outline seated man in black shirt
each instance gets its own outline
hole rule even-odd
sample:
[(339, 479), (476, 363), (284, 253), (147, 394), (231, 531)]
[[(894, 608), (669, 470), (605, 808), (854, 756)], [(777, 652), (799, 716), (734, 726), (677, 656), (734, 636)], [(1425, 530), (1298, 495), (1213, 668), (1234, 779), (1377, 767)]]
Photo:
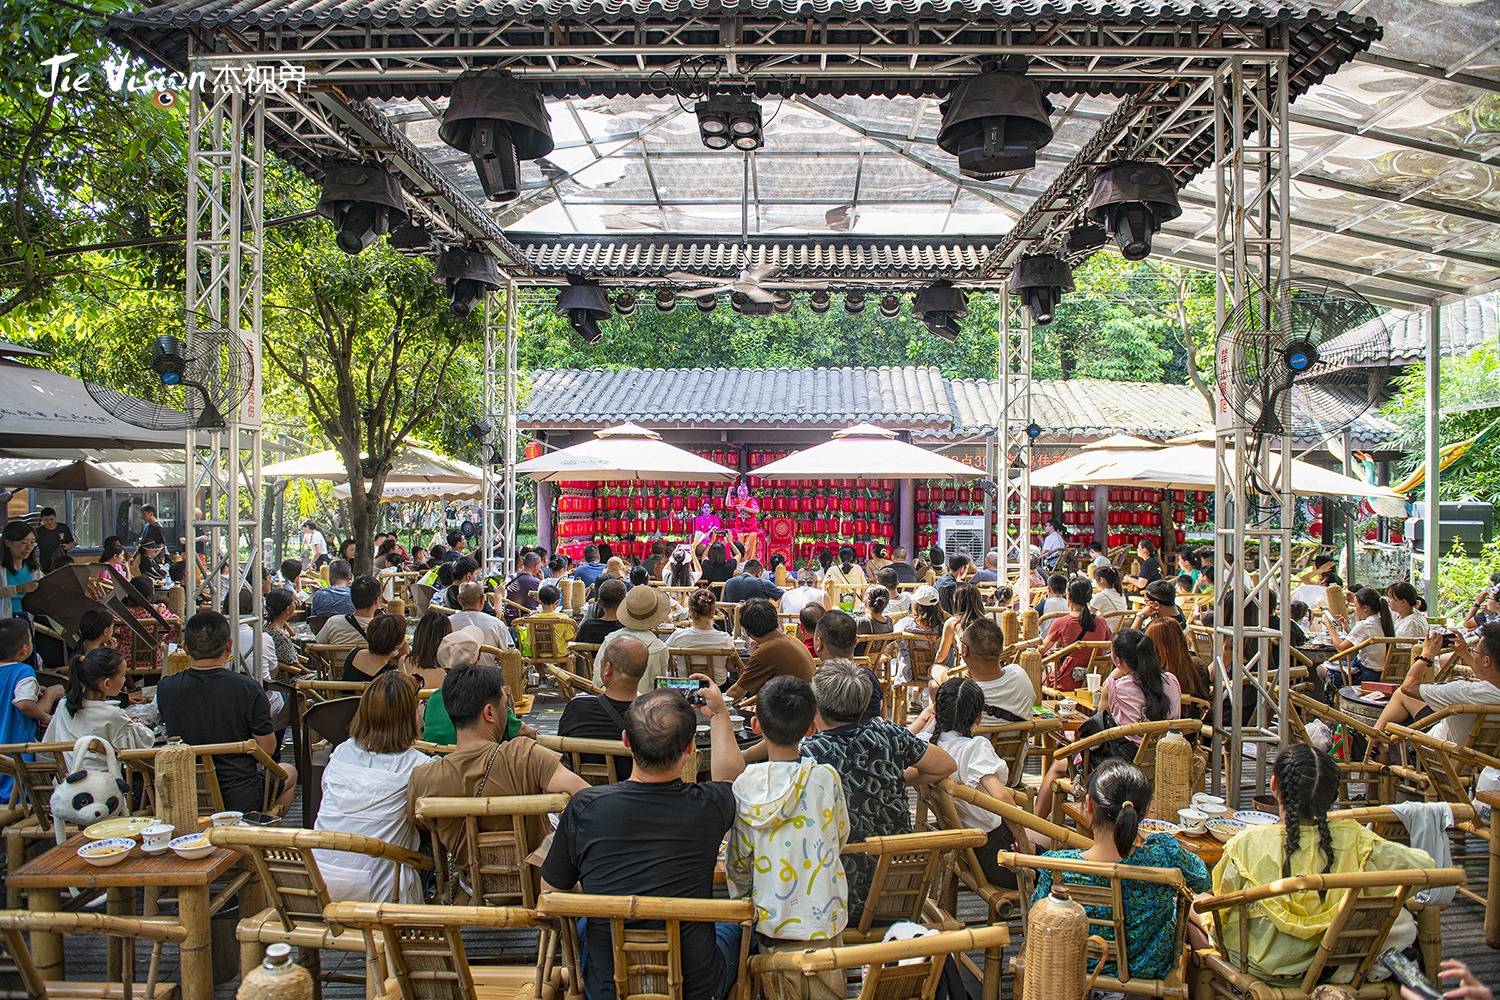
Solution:
[(617, 617), (617, 612), (626, 595), (627, 587), (623, 581), (615, 578), (606, 578), (599, 582), (595, 603), (597, 617), (587, 619), (580, 624), (574, 642), (596, 644), (602, 643), (605, 637), (621, 628), (622, 624)]
[[(698, 711), (711, 719), (712, 780), (684, 784), (680, 776), (688, 755), (696, 753), (694, 737), (698, 715), (678, 690), (656, 689), (637, 698), (626, 712), (625, 739), (633, 754), (633, 773), (627, 781), (577, 791), (562, 815), (541, 873), (543, 891), (573, 890), (602, 895), (640, 895), (706, 899), (714, 897), (714, 871), (720, 846), (736, 819), (736, 803), (731, 782), (745, 768), (720, 690), (710, 682), (701, 692), (705, 702)], [(728, 995), (736, 977), (741, 931), (740, 924), (684, 923), (681, 936), (683, 1000), (707, 1000)], [(613, 962), (608, 921), (582, 921), (579, 932), (586, 994), (595, 1000), (614, 1000)]]
[(764, 579), (764, 569), (759, 560), (751, 559), (742, 564), (742, 572), (726, 581), (723, 590), (723, 601), (727, 603), (739, 603), (749, 599), (758, 597), (778, 601), (784, 592), (771, 581)]
[(564, 709), (558, 725), (558, 736), (596, 739), (619, 740), (625, 727), (624, 716), (637, 696), (639, 683), (647, 668), (648, 652), (645, 644), (635, 637), (627, 635), (612, 640), (601, 655), (601, 668), (605, 691), (603, 696), (581, 694), (570, 700)]
[[(218, 612), (206, 611), (193, 614), (184, 625), (183, 644), (191, 660), (191, 669), (160, 679), (156, 699), (168, 736), (179, 737), (188, 745), (206, 745), (253, 740), (268, 754), (275, 756), (277, 747), (267, 695), (259, 681), (225, 667), (235, 653), (235, 635), (227, 618)], [(263, 776), (253, 757), (247, 754), (227, 754), (214, 757), (214, 768), (226, 809), (247, 812), (262, 809)], [(291, 765), (281, 764), (281, 788), (270, 809), (280, 816), (290, 806), (296, 791), (296, 771)]]

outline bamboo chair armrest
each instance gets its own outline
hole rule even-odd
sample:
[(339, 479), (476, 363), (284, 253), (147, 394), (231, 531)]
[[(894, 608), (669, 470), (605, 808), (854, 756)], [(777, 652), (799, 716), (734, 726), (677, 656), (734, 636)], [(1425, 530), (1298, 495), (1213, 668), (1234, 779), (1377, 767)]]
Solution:
[(751, 899), (731, 900), (635, 896), (610, 896), (555, 891), (543, 894), (538, 900), (538, 911), (544, 916), (573, 918), (577, 917), (655, 920), (688, 920), (706, 922), (744, 922), (753, 918), (755, 909)]
[(408, 923), (428, 926), (510, 928), (538, 926), (549, 922), (539, 911), (516, 907), (465, 906), (359, 902), (344, 901), (329, 904), (324, 911), (324, 918), (329, 924), (370, 928), (385, 923)]
[(453, 744), (442, 744), (431, 742), (418, 740), (413, 745), (414, 748), (431, 756), (440, 756), (452, 753), (457, 750), (457, 746)]
[(841, 853), (847, 855), (874, 855), (907, 851), (940, 850), (983, 846), (987, 839), (987, 833), (966, 828), (957, 830), (946, 830), (870, 837), (863, 841), (845, 845)]
[(249, 752), (252, 757), (265, 768), (268, 774), (271, 774), (284, 780), (288, 777), (288, 773), (279, 762), (275, 759), (258, 744), (252, 741), (251, 748)]
[(1114, 739), (1156, 732), (1165, 733), (1170, 732), (1202, 734), (1206, 728), (1211, 735), (1211, 728), (1194, 719), (1176, 719), (1168, 723), (1156, 722), (1135, 723), (1113, 727), (1058, 748), (1054, 752), (1055, 757), (1074, 755)]
[(1488, 767), (1500, 769), (1500, 759), (1475, 748), (1435, 738), (1430, 733), (1418, 731), (1406, 726), (1392, 724), (1390, 728), (1391, 733), (1398, 738), (1462, 759), (1465, 763), (1479, 768)]
[(417, 800), (415, 811), (417, 818), (425, 822), (432, 819), (505, 815), (539, 815), (562, 813), (571, 798), (569, 794), (541, 794), (539, 795), (471, 797), (425, 797)]
[(1467, 873), (1458, 868), (1363, 871), (1338, 874), (1316, 874), (1283, 879), (1221, 895), (1202, 898), (1192, 904), (1196, 912), (1213, 912), (1296, 892), (1309, 891), (1323, 892), (1340, 889), (1385, 888), (1396, 889), (1402, 887), (1419, 888), (1463, 885), (1467, 880)]
[[(1366, 806), (1328, 812), (1328, 820), (1347, 819), (1361, 823), (1380, 822), (1401, 822), (1400, 818), (1394, 810), (1387, 806)], [(1455, 823), (1471, 822), (1477, 818), (1477, 811), (1471, 802), (1447, 803), (1453, 814)]]
[(949, 777), (937, 784), (952, 797), (1000, 816), (1014, 829), (1019, 826), (1038, 832), (1061, 844), (1082, 849), (1092, 847), (1092, 840), (1075, 830), (1060, 826), (1017, 806), (995, 798), (981, 791), (956, 782)]
[(1157, 868), (1133, 865), (1052, 858), (1046, 856), (1004, 851), (997, 854), (997, 862), (1004, 867), (1080, 872), (1101, 877), (1111, 877), (1171, 886), (1182, 891), (1186, 891), (1186, 881), (1182, 872), (1175, 868)]
[[(255, 754), (260, 746), (252, 739), (238, 742), (211, 744), (190, 744), (191, 748), (197, 753), (212, 756), (227, 754)], [(117, 758), (123, 762), (153, 761), (161, 747), (142, 749), (118, 751)], [(267, 756), (264, 751), (260, 751), (261, 756)]]
[(50, 912), (0, 911), (0, 929), (44, 933), (73, 934), (105, 934), (113, 936), (178, 943), (182, 943), (187, 935), (187, 929), (166, 919), (125, 917), (83, 912)]
[(212, 827), (207, 832), (208, 839), (217, 847), (283, 849), (287, 848), (335, 850), (389, 860), (419, 870), (429, 870), (434, 864), (425, 855), (371, 836), (343, 832), (272, 827), (239, 826), (235, 827)]
[(793, 972), (805, 975), (909, 959), (1001, 948), (1010, 942), (1009, 928), (1001, 924), (977, 929), (944, 931), (934, 935), (895, 941), (766, 953), (752, 956), (749, 967), (752, 975), (780, 972)]
[(1325, 704), (1299, 692), (1289, 691), (1288, 696), (1290, 701), (1309, 714), (1319, 719), (1343, 725), (1374, 741), (1381, 743), (1389, 742), (1389, 736), (1366, 723), (1333, 706)]

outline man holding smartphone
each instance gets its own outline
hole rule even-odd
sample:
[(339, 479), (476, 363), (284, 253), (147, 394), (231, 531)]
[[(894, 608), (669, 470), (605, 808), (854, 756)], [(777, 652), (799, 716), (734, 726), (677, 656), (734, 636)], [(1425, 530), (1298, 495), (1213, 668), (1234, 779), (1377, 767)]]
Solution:
[[(1472, 649), (1460, 634), (1447, 630), (1435, 629), (1429, 633), (1418, 655), (1414, 657), (1407, 675), (1376, 723), (1375, 729), (1383, 733), (1388, 726), (1417, 720), (1429, 712), (1449, 705), (1490, 704), (1500, 706), (1500, 622), (1481, 627)], [(1447, 645), (1453, 646), (1451, 654), (1473, 669), (1474, 678), (1441, 683), (1428, 683), (1427, 679)], [(1433, 726), (1430, 732), (1433, 738), (1463, 745), (1478, 715), (1464, 714), (1445, 719)]]

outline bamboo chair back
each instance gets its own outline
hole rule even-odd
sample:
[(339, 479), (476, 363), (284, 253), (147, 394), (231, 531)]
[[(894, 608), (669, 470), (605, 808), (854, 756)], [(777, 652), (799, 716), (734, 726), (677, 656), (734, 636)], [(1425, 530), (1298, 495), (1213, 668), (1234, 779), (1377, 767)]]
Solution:
[(982, 723), (973, 727), (972, 734), (986, 737), (990, 741), (999, 757), (1009, 768), (1009, 787), (1018, 789), (1022, 786), (1025, 764), (1035, 742), (1040, 740), (1043, 735), (1061, 729), (1063, 723), (1057, 719), (1035, 719), (1020, 722), (1006, 723)]
[(1186, 635), (1189, 646), (1194, 655), (1205, 665), (1210, 665), (1214, 662), (1213, 641), (1213, 630), (1200, 626), (1194, 625), (1187, 628)]
[[(1218, 941), (1224, 941), (1225, 912), (1238, 924), (1240, 942), (1248, 941), (1249, 925), (1258, 901), (1299, 892), (1341, 893), (1343, 898), (1300, 984), (1301, 995), (1309, 995), (1324, 977), (1339, 967), (1353, 968), (1353, 978), (1344, 987), (1357, 995), (1383, 948), (1389, 931), (1413, 890), (1434, 886), (1462, 885), (1467, 877), (1461, 868), (1421, 870), (1367, 871), (1294, 877), (1226, 895), (1202, 899), (1194, 904), (1194, 910), (1211, 913)], [(1256, 982), (1249, 968), (1248, 952), (1230, 956), (1226, 949), (1217, 972), (1237, 972), (1245, 984)]]
[(670, 648), (668, 652), (669, 664), (669, 675), (675, 677), (689, 677), (696, 672), (711, 677), (717, 685), (723, 686), (730, 672), (739, 673), (744, 667), (735, 649), (718, 650), (679, 648)]
[(909, 669), (908, 686), (926, 686), (930, 680), (941, 638), (940, 633), (907, 632), (900, 636), (903, 646), (906, 652)]
[(308, 665), (320, 679), (334, 681), (341, 680), (344, 662), (350, 652), (357, 649), (366, 648), (364, 643), (353, 644), (345, 643), (334, 644), (330, 643), (308, 643), (302, 648), (308, 659)]
[[(180, 945), (186, 938), (186, 928), (138, 919), (89, 913), (6, 911), (0, 911), (0, 997), (4, 1000), (47, 1000), (52, 996), (118, 996), (125, 1000), (132, 1000), (137, 995), (149, 1000), (158, 997), (158, 974), (163, 943), (170, 942)], [(122, 980), (118, 983), (82, 983), (74, 979), (64, 982), (45, 980), (32, 955), (26, 936), (31, 933), (74, 934), (121, 939), (125, 960), (121, 964)], [(152, 944), (147, 980), (138, 992), (134, 981), (135, 953), (134, 943), (137, 939), (150, 940)]]
[(769, 987), (771, 977), (777, 977), (778, 986), (792, 976), (802, 976), (803, 988), (793, 995), (804, 997), (812, 994), (819, 974), (868, 966), (857, 1000), (934, 1000), (946, 960), (977, 950), (1000, 950), (1010, 941), (1008, 928), (1001, 925), (967, 930), (945, 931), (934, 935), (898, 941), (764, 953), (752, 957), (749, 962), (750, 975), (767, 982), (766, 996), (775, 995)]
[(69, 773), (65, 755), (73, 750), (73, 743), (32, 743), (0, 746), (0, 771), (9, 774), (13, 779), (12, 800), (23, 810), (23, 817), (34, 817), (43, 831), (51, 831), (53, 824), (50, 801), (53, 786)]
[(580, 675), (558, 664), (544, 663), (543, 667), (556, 684), (564, 698), (570, 700), (581, 692), (600, 696), (604, 693), (603, 688), (593, 683), (590, 677)]
[[(745, 976), (755, 910), (752, 900), (713, 900), (634, 896), (606, 896), (552, 892), (543, 895), (538, 908), (543, 915), (560, 918), (567, 954), (577, 955), (577, 918), (587, 918), (591, 925), (606, 922), (610, 929), (613, 979), (617, 1000), (681, 1000), (685, 988), (681, 947), (681, 934), (683, 923), (736, 922), (743, 926), (738, 976)], [(641, 920), (662, 924), (661, 929), (642, 929)]]
[(544, 958), (533, 971), (503, 966), (478, 967), (478, 984), (475, 967), (471, 967), (461, 931), (465, 928), (501, 929), (540, 928), (545, 940), (549, 933), (548, 922), (533, 910), (511, 907), (445, 906), (340, 902), (328, 907), (327, 918), (331, 923), (357, 928), (372, 942), (378, 934), (401, 1000), (476, 1000), (488, 975), (513, 971), (520, 974), (504, 981), (514, 990), (525, 977), (534, 976), (533, 996), (544, 996), (542, 985), (551, 981), (553, 948), (541, 948)]
[[(1185, 969), (1187, 951), (1185, 944), (1191, 898), (1181, 870), (1000, 852), (999, 862), (1017, 871), (1021, 899), (1031, 899), (1039, 871), (1050, 871), (1054, 882), (1064, 882), (1071, 898), (1089, 910), (1089, 933), (1110, 940), (1109, 960), (1115, 962), (1115, 976), (1100, 975), (1095, 988), (1137, 994), (1186, 998)], [(1124, 891), (1128, 882), (1139, 882), (1162, 886), (1175, 895), (1175, 943), (1169, 954), (1175, 955), (1175, 968), (1162, 980), (1133, 977), (1131, 970), (1131, 955)], [(1029, 930), (1029, 907), (1023, 914), (1023, 929)], [(1029, 975), (1045, 974), (1045, 970), (1026, 970)]]
[[(715, 620), (719, 625), (733, 637), (744, 638), (740, 625), (740, 605), (736, 603), (729, 603), (721, 601), (716, 603)], [(722, 590), (721, 586), (715, 585), (716, 590)]]
[(1421, 791), (1428, 800), (1458, 803), (1470, 801), (1473, 796), (1471, 786), (1474, 776), (1486, 767), (1500, 767), (1500, 760), (1469, 747), (1437, 739), (1429, 734), (1397, 726), (1391, 728), (1394, 734), (1405, 739), (1412, 749), (1417, 769), (1425, 780)]
[[(263, 771), (262, 809), (271, 801), (272, 781), (284, 775), (279, 766), (253, 739), (242, 742), (193, 746), (197, 773), (198, 813), (200, 817), (224, 810), (225, 806), (216, 773), (215, 758), (227, 755), (246, 755), (252, 757)], [(141, 776), (148, 799), (154, 786), (155, 774), (155, 757), (158, 747), (148, 750), (120, 751), (119, 758), (127, 773), (127, 777), (133, 772)], [(150, 816), (153, 805), (149, 804), (142, 814)]]
[[(566, 808), (569, 798), (566, 794), (467, 798), (422, 798), (416, 804), (416, 818), (429, 827), (433, 836), (440, 898), (458, 898), (451, 890), (464, 886), (470, 903), (475, 905), (535, 907), (538, 888), (534, 871), (528, 869), (526, 859), (541, 845), (541, 838), (534, 834), (538, 824), (528, 821), (528, 817), (556, 814)], [(436, 819), (459, 819), (464, 827), (463, 850), (457, 853), (443, 839)]]
[(1103, 664), (1107, 664), (1111, 655), (1112, 645), (1111, 640), (1077, 640), (1048, 654), (1043, 661), (1043, 682), (1045, 686), (1055, 687), (1058, 680), (1057, 672), (1061, 669), (1065, 659), (1080, 651), (1088, 651), (1089, 657), (1085, 669), (1089, 672), (1097, 672), (1108, 674), (1107, 670), (1097, 669)]
[[(1017, 902), (1016, 891), (991, 885), (980, 863), (976, 848), (971, 846), (963, 846), (952, 849), (949, 859), (949, 870), (969, 889), (987, 898), (992, 923)], [(924, 787), (919, 794), (935, 814), (938, 830), (955, 831), (969, 829), (958, 813), (957, 804), (946, 786), (952, 782)]]
[[(543, 734), (537, 738), (541, 744), (563, 755), (570, 769), (592, 785), (611, 784), (627, 779), (633, 769), (633, 760), (630, 750), (620, 741), (566, 737)], [(697, 776), (697, 757), (692, 755), (683, 769), (683, 781), (694, 782)]]
[(577, 641), (568, 643), (567, 650), (570, 657), (570, 668), (574, 674), (584, 678), (592, 678), (594, 660), (600, 648), (600, 644), (594, 643), (582, 643)]
[(519, 619), (515, 624), (527, 630), (530, 638), (532, 662), (565, 663), (568, 658), (568, 645), (577, 628), (572, 622), (552, 617), (529, 616)]
[(859, 922), (848, 929), (860, 936), (868, 936), (874, 927), (884, 928), (901, 921), (923, 922), (929, 899), (932, 895), (950, 851), (983, 846), (987, 836), (977, 830), (959, 829), (871, 837), (862, 842), (846, 845), (841, 853), (847, 856), (856, 855), (873, 856), (877, 861)]
[(1422, 639), (1379, 638), (1372, 641), (1372, 644), (1384, 645), (1386, 652), (1386, 656), (1380, 679), (1384, 682), (1401, 683), (1409, 671), (1415, 650), (1421, 645)]

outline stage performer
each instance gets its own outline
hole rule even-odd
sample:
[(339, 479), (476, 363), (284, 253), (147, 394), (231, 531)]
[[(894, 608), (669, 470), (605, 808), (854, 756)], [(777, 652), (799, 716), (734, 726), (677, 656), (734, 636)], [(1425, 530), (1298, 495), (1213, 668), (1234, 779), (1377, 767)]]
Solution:
[(758, 559), (766, 547), (764, 532), (759, 520), (760, 506), (757, 499), (751, 494), (745, 481), (741, 480), (736, 490), (732, 488), (726, 495), (726, 508), (734, 514), (730, 526), (732, 538), (742, 549), (742, 560)]
[(693, 534), (693, 546), (695, 550), (700, 546), (712, 541), (716, 534), (722, 535), (722, 521), (720, 517), (712, 512), (711, 500), (703, 500), (700, 513), (692, 522)]

